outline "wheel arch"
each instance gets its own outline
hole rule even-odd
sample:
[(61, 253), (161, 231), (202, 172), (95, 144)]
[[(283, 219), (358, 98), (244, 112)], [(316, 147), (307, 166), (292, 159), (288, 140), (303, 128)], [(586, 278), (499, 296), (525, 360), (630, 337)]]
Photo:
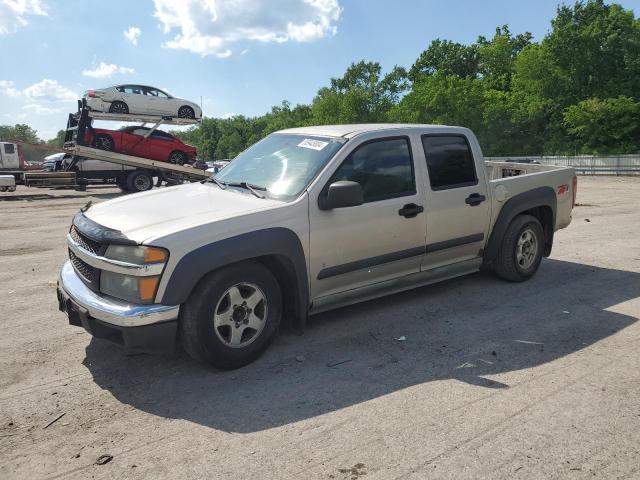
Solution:
[(496, 259), (505, 234), (508, 227), (515, 217), (522, 214), (528, 214), (537, 218), (542, 224), (545, 238), (543, 256), (548, 257), (552, 251), (557, 204), (555, 191), (550, 187), (539, 187), (511, 197), (503, 206), (494, 225), (488, 242), (483, 255), (484, 264), (491, 264)]
[(267, 267), (279, 283), (283, 297), (283, 321), (297, 331), (303, 331), (307, 321), (309, 301), (309, 289), (305, 255), (299, 237), (292, 231), (286, 228), (276, 227), (246, 233), (202, 246), (188, 253), (179, 260), (166, 284), (160, 303), (167, 305), (176, 305), (184, 303), (198, 283), (207, 275), (223, 267), (247, 261), (256, 261)]

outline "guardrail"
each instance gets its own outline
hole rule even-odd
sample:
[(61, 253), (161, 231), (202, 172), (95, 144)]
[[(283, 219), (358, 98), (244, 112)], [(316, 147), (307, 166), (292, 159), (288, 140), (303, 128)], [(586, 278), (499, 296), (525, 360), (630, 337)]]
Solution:
[(485, 157), (485, 160), (492, 161), (499, 161), (520, 162), (529, 163), (534, 161), (544, 165), (569, 166), (574, 167), (577, 173), (583, 175), (640, 175), (640, 155), (597, 156), (587, 155), (582, 156), (521, 156), (499, 157)]

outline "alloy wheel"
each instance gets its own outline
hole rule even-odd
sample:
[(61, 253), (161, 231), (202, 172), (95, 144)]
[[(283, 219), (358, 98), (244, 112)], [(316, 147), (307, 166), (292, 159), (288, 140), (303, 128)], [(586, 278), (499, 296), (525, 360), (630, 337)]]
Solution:
[(538, 249), (538, 240), (532, 229), (526, 229), (521, 234), (518, 240), (516, 248), (516, 255), (517, 265), (524, 270), (529, 269), (535, 261)]
[(257, 285), (249, 283), (239, 283), (227, 289), (218, 302), (215, 308), (213, 322), (216, 335), (225, 345), (234, 348), (240, 348), (245, 347), (257, 339), (266, 324), (267, 314), (267, 300), (265, 294)]

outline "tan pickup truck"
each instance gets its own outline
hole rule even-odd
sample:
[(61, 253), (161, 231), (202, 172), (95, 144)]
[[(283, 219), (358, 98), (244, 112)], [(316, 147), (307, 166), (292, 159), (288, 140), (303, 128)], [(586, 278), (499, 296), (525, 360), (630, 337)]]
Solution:
[(67, 313), (70, 324), (81, 326), (94, 335), (131, 347), (160, 348), (180, 342), (194, 358), (225, 368), (235, 368), (254, 360), (264, 351), (283, 322), (302, 331), (310, 314), (474, 272), (483, 267), (510, 281), (524, 281), (536, 273), (543, 257), (550, 255), (555, 231), (570, 224), (577, 184), (573, 169), (529, 164), (485, 162), (475, 135), (466, 128), (428, 125), (368, 124), (297, 128), (276, 132), (249, 148), (208, 181), (125, 196), (92, 206), (74, 217), (67, 239), (70, 257), (60, 273), (58, 292), (60, 309)]

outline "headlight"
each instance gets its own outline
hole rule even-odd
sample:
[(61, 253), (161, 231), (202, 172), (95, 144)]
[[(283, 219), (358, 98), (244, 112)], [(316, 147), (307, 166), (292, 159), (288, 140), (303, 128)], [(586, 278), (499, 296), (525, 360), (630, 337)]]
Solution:
[(110, 259), (138, 265), (166, 262), (169, 253), (164, 249), (156, 247), (121, 245), (111, 245), (106, 249), (105, 257)]
[[(135, 303), (153, 303), (160, 279), (160, 275), (143, 276), (129, 275), (102, 270), (100, 282), (100, 288), (101, 292), (117, 298)], [(164, 264), (168, 258), (168, 251), (155, 247), (116, 245), (110, 245), (105, 253), (106, 258), (135, 265)]]

